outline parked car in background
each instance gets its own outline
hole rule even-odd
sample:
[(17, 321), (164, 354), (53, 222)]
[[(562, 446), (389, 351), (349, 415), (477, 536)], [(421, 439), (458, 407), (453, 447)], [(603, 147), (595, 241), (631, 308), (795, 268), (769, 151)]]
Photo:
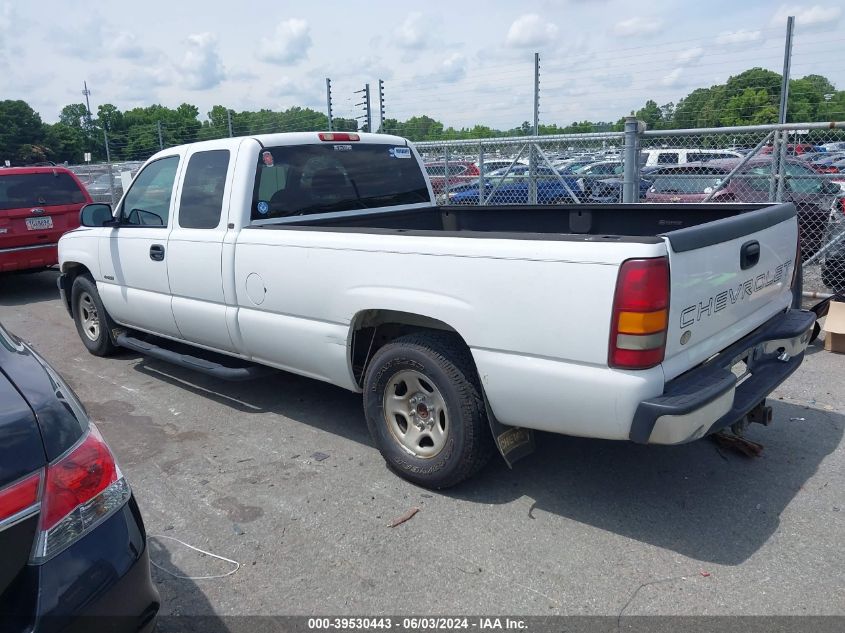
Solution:
[(829, 152), (834, 151), (845, 151), (845, 141), (841, 141), (837, 142), (831, 142), (820, 145), (820, 147)]
[(684, 164), (692, 162), (700, 162), (718, 159), (735, 158), (740, 158), (744, 155), (740, 151), (725, 149), (714, 149), (648, 148), (640, 151), (645, 158), (640, 160), (643, 166), (653, 166), (679, 164)]
[[(145, 530), (133, 493), (98, 429), (94, 426), (76, 395), (53, 368), (28, 346), (0, 326), (0, 561), (0, 630), (10, 633), (30, 633), (34, 631), (82, 631), (147, 632), (153, 630), (160, 599), (151, 579)], [(93, 616), (113, 616), (101, 624)]]
[(447, 188), (452, 185), (464, 183), (477, 178), (481, 173), (477, 165), (470, 161), (452, 161), (444, 162), (439, 162), (425, 163), (425, 169), (429, 177), (433, 191), (436, 195), (444, 193)]
[[(795, 143), (793, 144), (788, 144), (786, 148), (786, 154), (789, 156), (800, 156), (806, 153), (816, 152), (820, 146), (818, 146), (808, 143)], [(773, 145), (765, 145), (760, 152), (762, 154), (771, 154), (773, 150)]]
[[(506, 205), (511, 204), (528, 204), (530, 199), (529, 166), (519, 165), (508, 170), (507, 168), (493, 172), (485, 177), (484, 186), (484, 197), (488, 204)], [(574, 202), (573, 198), (580, 198), (582, 194), (574, 178), (570, 177), (561, 178), (557, 172), (548, 167), (537, 167), (537, 204), (555, 204)], [(452, 188), (448, 194), (449, 204), (466, 205), (474, 205), (479, 203), (479, 184), (477, 179), (475, 182)]]
[[(621, 202), (622, 198), (623, 178), (621, 174), (615, 177), (597, 180), (591, 183), (589, 192), (586, 198), (587, 201), (597, 203), (608, 203)], [(648, 191), (652, 184), (654, 178), (663, 167), (661, 166), (646, 166), (640, 168), (639, 200), (645, 200)]]
[[(514, 161), (510, 157), (505, 159), (495, 159), (483, 160), (481, 172), (487, 174), (497, 170), (509, 167)], [(521, 160), (516, 162), (516, 165), (525, 165), (524, 161)]]
[(85, 184), (85, 187), (92, 198), (98, 198), (109, 197), (113, 193), (116, 200), (122, 195), (122, 184), (120, 178), (114, 175), (107, 173), (96, 176), (93, 180)]
[(49, 167), (25, 167), (0, 169), (0, 272), (41, 269), (58, 263), (57, 244), (62, 234), (79, 226), (79, 213), (82, 207), (93, 200), (73, 172), (63, 167), (53, 166)]
[(835, 292), (845, 291), (845, 182), (841, 194), (831, 209), (824, 243), (829, 245), (824, 255), (821, 271), (823, 284)]
[[(701, 202), (716, 189), (712, 202), (764, 202), (770, 200), (771, 157), (759, 156), (749, 160), (726, 186), (719, 189), (723, 180), (740, 162), (735, 159), (725, 159), (661, 169), (646, 195), (646, 202)], [(820, 248), (827, 226), (830, 210), (840, 191), (839, 185), (831, 182), (800, 160), (789, 159), (785, 166), (786, 178), (784, 200), (796, 204), (803, 253), (805, 257), (813, 254)]]

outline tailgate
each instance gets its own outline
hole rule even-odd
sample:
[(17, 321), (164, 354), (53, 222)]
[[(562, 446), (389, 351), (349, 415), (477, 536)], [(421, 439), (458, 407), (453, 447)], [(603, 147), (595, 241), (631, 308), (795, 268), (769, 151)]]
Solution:
[(735, 216), (675, 231), (665, 234), (670, 260), (671, 287), (669, 321), (664, 368), (667, 380), (685, 372), (754, 330), (778, 312), (788, 307), (792, 302), (791, 282), (795, 266), (798, 231), (795, 208), (791, 203), (757, 208)]
[(0, 248), (10, 248), (40, 244), (53, 244), (57, 243), (62, 234), (79, 226), (79, 211), (83, 205), (77, 203), (73, 204), (15, 209), (0, 210)]

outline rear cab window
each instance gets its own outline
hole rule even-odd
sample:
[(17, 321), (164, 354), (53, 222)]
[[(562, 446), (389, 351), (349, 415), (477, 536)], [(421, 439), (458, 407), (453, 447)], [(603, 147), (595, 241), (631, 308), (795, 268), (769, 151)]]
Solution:
[(259, 220), (327, 212), (368, 209), (430, 202), (426, 181), (418, 162), (409, 148), (383, 144), (370, 144), (352, 142), (268, 147), (262, 150), (258, 161), (251, 214), (251, 220)]
[(63, 171), (50, 172), (25, 174), (0, 174), (0, 211), (13, 209), (70, 205), (86, 203), (86, 195), (71, 175)]

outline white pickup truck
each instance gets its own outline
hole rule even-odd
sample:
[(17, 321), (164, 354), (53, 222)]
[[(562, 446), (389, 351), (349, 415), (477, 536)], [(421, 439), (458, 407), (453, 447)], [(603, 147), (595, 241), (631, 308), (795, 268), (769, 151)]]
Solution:
[(407, 140), (389, 135), (314, 132), (231, 138), (176, 147), (159, 152), (144, 165), (114, 211), (108, 205), (90, 204), (81, 211), (82, 227), (60, 238), (60, 290), (85, 345), (92, 354), (107, 355), (120, 345), (223, 378), (244, 379), (276, 367), (362, 393), (371, 436), (391, 469), (415, 483), (435, 488), (453, 485), (479, 470), (497, 447), (507, 460), (532, 447), (532, 429), (579, 436), (657, 444), (685, 443), (727, 427), (772, 418), (764, 398), (801, 364), (814, 321), (814, 314), (792, 308), (799, 233), (793, 205), (659, 205), (437, 206), (419, 156)]

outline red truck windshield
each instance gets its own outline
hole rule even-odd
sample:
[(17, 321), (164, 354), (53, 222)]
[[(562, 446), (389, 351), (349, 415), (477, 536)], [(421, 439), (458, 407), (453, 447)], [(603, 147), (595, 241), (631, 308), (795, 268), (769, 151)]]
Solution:
[(21, 208), (42, 207), (84, 203), (86, 200), (83, 192), (70, 175), (63, 172), (54, 173), (12, 174), (6, 175), (0, 174), (0, 210), (5, 210)]
[(430, 201), (426, 182), (417, 160), (408, 147), (381, 144), (341, 143), (272, 147), (262, 150), (258, 164), (251, 217), (255, 220), (325, 212), (385, 207)]

